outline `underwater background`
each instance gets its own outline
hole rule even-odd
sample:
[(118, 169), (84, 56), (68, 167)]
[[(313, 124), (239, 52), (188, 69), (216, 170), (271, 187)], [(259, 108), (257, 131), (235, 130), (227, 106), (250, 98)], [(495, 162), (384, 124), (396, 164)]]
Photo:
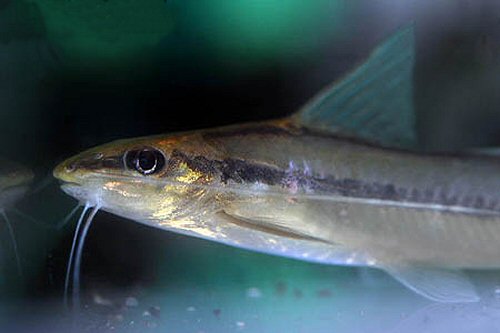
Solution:
[(0, 332), (442, 332), (496, 332), (500, 330), (500, 272), (472, 272), (486, 286), (481, 303), (458, 305), (436, 304), (415, 294), (381, 271), (313, 264), (241, 250), (148, 227), (99, 211), (85, 244), (82, 271), (82, 311), (76, 318), (64, 309), (62, 299), (65, 273), (76, 217), (60, 229), (54, 228), (77, 204), (60, 190), (51, 176), (52, 168), (60, 161), (87, 148), (116, 139), (276, 118), (293, 113), (324, 86), (343, 76), (365, 58), (375, 46), (399, 28), (414, 23), (417, 43), (414, 99), (420, 140), (429, 151), (451, 151), (480, 146), (500, 146), (500, 1), (365, 0), (165, 0), (0, 0), (0, 155), (31, 168), (37, 175), (31, 192), (16, 206), (25, 216), (11, 215), (24, 274), (18, 275), (11, 239), (4, 224), (0, 222)]

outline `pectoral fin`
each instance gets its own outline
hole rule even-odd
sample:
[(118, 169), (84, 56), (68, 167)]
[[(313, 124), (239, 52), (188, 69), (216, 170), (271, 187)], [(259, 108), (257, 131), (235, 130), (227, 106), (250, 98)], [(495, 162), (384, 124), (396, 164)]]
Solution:
[(232, 222), (232, 223), (245, 228), (254, 230), (286, 238), (307, 240), (328, 243), (328, 242), (324, 240), (314, 236), (306, 232), (288, 227), (279, 221), (272, 222), (249, 218), (240, 216), (228, 211), (224, 211), (225, 215), (231, 219), (227, 220)]
[(423, 296), (434, 301), (449, 303), (476, 302), (480, 299), (476, 291), (474, 286), (464, 273), (460, 271), (437, 268), (432, 268), (408, 265), (408, 266), (385, 267), (384, 269), (391, 275), (410, 289)]

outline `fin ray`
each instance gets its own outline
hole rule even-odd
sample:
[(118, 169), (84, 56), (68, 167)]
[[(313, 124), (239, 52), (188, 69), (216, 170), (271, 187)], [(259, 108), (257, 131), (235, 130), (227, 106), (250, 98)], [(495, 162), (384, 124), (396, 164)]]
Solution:
[(328, 87), (321, 92), (296, 114), (295, 119), (304, 126), (332, 132), (340, 132), (383, 144), (407, 148), (416, 148), (416, 137), (414, 125), (413, 94), (414, 36), (413, 25), (399, 31), (375, 49), (366, 61), (342, 80)]
[(463, 272), (456, 270), (415, 266), (406, 266), (386, 267), (384, 269), (397, 280), (415, 292), (427, 298), (438, 302), (451, 303), (476, 302), (480, 299), (473, 285)]
[(314, 235), (304, 230), (293, 228), (293, 225), (280, 220), (268, 221), (264, 220), (260, 220), (251, 216), (242, 216), (230, 210), (224, 210), (224, 214), (232, 218), (231, 222), (247, 228), (256, 230), (279, 236), (291, 238), (322, 242), (325, 243), (329, 243), (329, 242)]

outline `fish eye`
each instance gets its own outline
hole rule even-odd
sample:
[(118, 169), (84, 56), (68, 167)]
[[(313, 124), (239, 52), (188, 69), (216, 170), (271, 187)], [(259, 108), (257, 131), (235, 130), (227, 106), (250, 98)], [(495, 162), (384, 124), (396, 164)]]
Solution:
[(126, 166), (130, 169), (133, 169), (144, 175), (149, 175), (159, 171), (164, 167), (165, 163), (165, 158), (162, 152), (156, 149), (150, 147), (141, 149), (128, 151), (125, 155), (124, 158)]

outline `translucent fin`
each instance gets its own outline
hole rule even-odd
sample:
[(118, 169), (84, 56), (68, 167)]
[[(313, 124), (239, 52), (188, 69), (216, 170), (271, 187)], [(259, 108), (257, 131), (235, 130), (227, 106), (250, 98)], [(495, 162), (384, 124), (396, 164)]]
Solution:
[(327, 243), (327, 241), (312, 235), (306, 231), (300, 230), (302, 229), (293, 228), (288, 225), (277, 220), (272, 221), (268, 221), (253, 219), (250, 217), (243, 217), (238, 215), (234, 215), (230, 212), (225, 211), (223, 212), (232, 218), (231, 222), (245, 228), (267, 233), (273, 235), (295, 239), (301, 239), (306, 240), (317, 241)]
[[(244, 249), (273, 255), (277, 255), (312, 262), (326, 263), (344, 265), (352, 256), (352, 250), (342, 245), (324, 242), (324, 241), (278, 228), (269, 227), (261, 224), (252, 224), (252, 222), (242, 220), (229, 215), (222, 211), (209, 216), (204, 216), (201, 221), (195, 222), (194, 229), (189, 229), (190, 223), (183, 223), (188, 228), (180, 229), (170, 229), (175, 232), (187, 235), (198, 237)], [(213, 220), (209, 223), (214, 226), (213, 235), (207, 236), (207, 232), (199, 233), (198, 230), (200, 225), (207, 222), (207, 218)], [(365, 262), (370, 259), (360, 253), (356, 259)], [(169, 230), (168, 226), (161, 228)]]
[(480, 299), (473, 285), (463, 272), (455, 270), (450, 270), (437, 268), (402, 266), (397, 267), (385, 267), (384, 269), (395, 278), (409, 288), (419, 294), (427, 298), (438, 302), (453, 303), (476, 302)]
[(385, 145), (409, 148), (416, 148), (416, 139), (413, 103), (414, 30), (412, 25), (397, 32), (374, 50), (365, 62), (344, 78), (328, 87), (321, 92), (300, 110), (295, 119), (304, 126), (331, 132), (342, 133)]

